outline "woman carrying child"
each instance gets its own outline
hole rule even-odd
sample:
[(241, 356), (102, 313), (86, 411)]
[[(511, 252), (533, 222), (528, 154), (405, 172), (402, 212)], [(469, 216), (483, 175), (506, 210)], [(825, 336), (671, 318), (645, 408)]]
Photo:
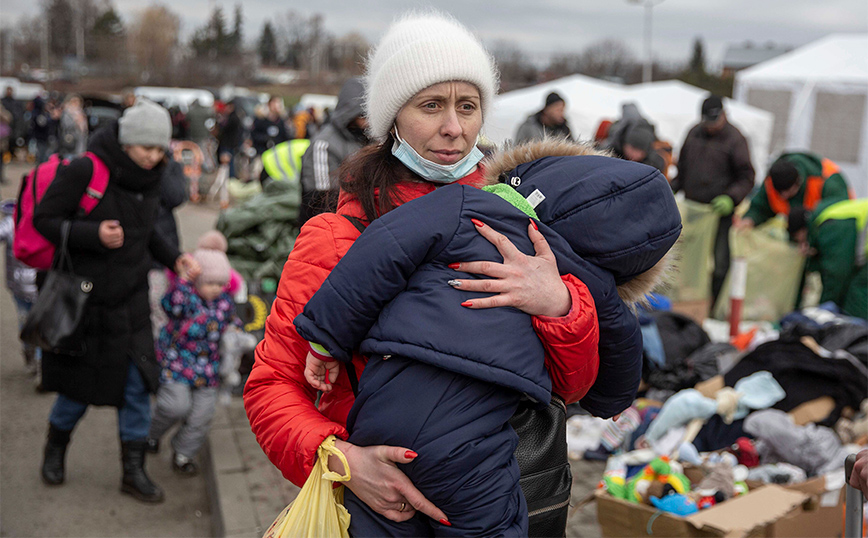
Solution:
[[(369, 58), (365, 105), (370, 134), (380, 143), (362, 149), (342, 170), (342, 190), (336, 214), (322, 214), (309, 221), (303, 228), (286, 263), (262, 343), (257, 347), (256, 362), (245, 388), (245, 406), (253, 430), (264, 451), (285, 476), (298, 485), (304, 484), (316, 458), (316, 450), (326, 437), (336, 435), (336, 446), (345, 454), (353, 477), (346, 485), (357, 500), (387, 520), (400, 523), (424, 514), (441, 533), (451, 525), (445, 513), (422, 495), (398, 465), (410, 464), (418, 455), (402, 445), (357, 446), (348, 442), (347, 417), (354, 400), (349, 378), (342, 373), (321, 399), (303, 376), (309, 345), (296, 331), (292, 323), (360, 233), (353, 221), (365, 226), (405, 203), (424, 196), (449, 183), (480, 187), (487, 183), (476, 142), (497, 89), (497, 73), (492, 59), (471, 33), (451, 18), (429, 15), (408, 17), (394, 24)], [(483, 226), (478, 232), (494, 244), (503, 262), (482, 261), (482, 253), (466, 252), (465, 260), (455, 260), (460, 271), (488, 278), (467, 280), (462, 289), (493, 292), (491, 296), (472, 300), (471, 311), (499, 307), (514, 308), (532, 316), (532, 326), (544, 351), (544, 364), (552, 390), (569, 403), (580, 400), (598, 416), (611, 417), (631, 405), (641, 373), (641, 361), (619, 370), (597, 366), (597, 313), (587, 285), (569, 273), (562, 276), (545, 238), (527, 222), (526, 231), (533, 244), (532, 251), (518, 251), (508, 238)], [(354, 371), (363, 372), (367, 358), (353, 352)], [(380, 285), (375, 275), (358, 275), (372, 286)], [(334, 471), (344, 471), (339, 462), (328, 462)], [(632, 332), (624, 347), (636, 347)]]

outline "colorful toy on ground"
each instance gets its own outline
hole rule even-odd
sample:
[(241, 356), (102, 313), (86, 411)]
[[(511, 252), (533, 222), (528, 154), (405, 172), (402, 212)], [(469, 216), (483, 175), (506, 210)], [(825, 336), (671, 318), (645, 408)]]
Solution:
[(660, 483), (664, 486), (669, 485), (676, 494), (684, 494), (690, 491), (690, 482), (684, 474), (674, 471), (667, 456), (659, 456), (646, 465), (644, 469), (629, 481), (626, 485), (627, 500), (638, 503), (642, 502), (649, 503), (649, 487), (654, 483)]

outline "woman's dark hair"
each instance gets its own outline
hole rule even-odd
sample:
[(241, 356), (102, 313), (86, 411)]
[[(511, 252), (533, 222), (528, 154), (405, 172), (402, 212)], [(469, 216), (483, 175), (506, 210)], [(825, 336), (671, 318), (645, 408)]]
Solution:
[(369, 222), (399, 206), (403, 201), (398, 198), (395, 186), (402, 181), (420, 181), (419, 177), (408, 169), (392, 154), (391, 150), (394, 140), (390, 133), (384, 143), (365, 147), (344, 162), (339, 171), (340, 187), (344, 192), (357, 198)]

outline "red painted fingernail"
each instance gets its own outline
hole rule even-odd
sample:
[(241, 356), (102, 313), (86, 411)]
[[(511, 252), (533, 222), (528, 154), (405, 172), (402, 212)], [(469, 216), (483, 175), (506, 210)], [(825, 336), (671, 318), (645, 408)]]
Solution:
[(479, 220), (475, 219), (471, 219), (471, 220), (474, 224), (475, 225), (480, 228), (485, 226), (484, 223)]
[(460, 265), (460, 263), (452, 263), (448, 265), (449, 268), (454, 269), (458, 269)]
[(417, 457), (419, 455), (413, 451), (409, 450), (407, 450), (404, 455), (405, 458), (408, 459), (413, 459)]
[(445, 519), (441, 519), (439, 522), (444, 525), (452, 527), (450, 526), (452, 526), (450, 522), (449, 521)]
[(532, 225), (535, 230), (538, 230), (538, 226), (537, 225), (533, 219), (530, 219), (530, 221)]
[(461, 303), (461, 306), (468, 307), (472, 306), (472, 302), (470, 301), (466, 301)]

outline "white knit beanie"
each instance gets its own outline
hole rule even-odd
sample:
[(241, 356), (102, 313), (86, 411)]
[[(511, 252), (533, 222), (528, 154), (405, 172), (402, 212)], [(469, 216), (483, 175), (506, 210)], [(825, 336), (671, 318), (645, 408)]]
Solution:
[(495, 62), (475, 36), (453, 18), (442, 14), (429, 13), (408, 15), (394, 22), (368, 58), (365, 82), (366, 92), (364, 105), (370, 137), (382, 141), (389, 132), (400, 109), (418, 92), (434, 84), (451, 81), (464, 81), (475, 85), (480, 93), (483, 118), (487, 116), (498, 88), (499, 78)]
[(121, 145), (131, 145), (154, 146), (168, 148), (171, 140), (172, 130), (172, 125), (169, 113), (165, 108), (147, 99), (139, 98), (133, 106), (126, 109), (118, 122), (119, 126), (118, 139)]

